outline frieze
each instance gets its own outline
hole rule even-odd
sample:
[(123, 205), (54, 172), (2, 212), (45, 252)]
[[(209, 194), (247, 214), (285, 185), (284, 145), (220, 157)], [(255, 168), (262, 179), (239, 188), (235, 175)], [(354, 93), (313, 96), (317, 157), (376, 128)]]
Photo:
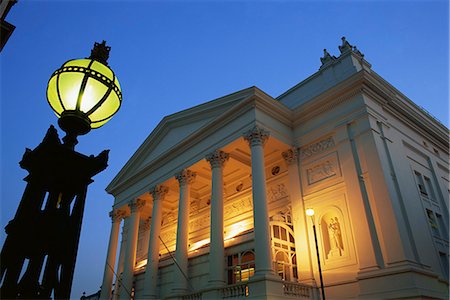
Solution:
[(190, 232), (199, 230), (210, 226), (210, 219), (209, 215), (207, 216), (206, 216), (199, 218), (192, 222), (190, 222), (189, 227)]
[(334, 147), (335, 145), (334, 141), (332, 137), (328, 137), (330, 138), (325, 139), (313, 144), (300, 148), (300, 157), (301, 159), (308, 158), (314, 155), (321, 153)]
[(337, 154), (338, 153), (334, 152), (320, 159), (310, 163), (304, 167), (305, 177), (307, 185), (312, 185), (327, 179), (340, 177), (341, 175)]
[(229, 205), (226, 205), (224, 209), (224, 215), (226, 218), (230, 218), (243, 213), (247, 211), (252, 210), (252, 202), (250, 197), (246, 197), (246, 198), (241, 199)]
[(172, 231), (168, 231), (161, 234), (160, 237), (163, 242), (167, 244), (168, 243), (175, 240), (176, 238), (176, 232)]
[(165, 226), (169, 224), (174, 223), (176, 219), (175, 214), (173, 211), (171, 211), (163, 215), (163, 216), (162, 220), (163, 219), (162, 223), (163, 221), (163, 226)]
[(285, 184), (279, 184), (269, 187), (267, 197), (269, 202), (272, 202), (283, 198), (288, 196), (288, 192), (286, 187)]

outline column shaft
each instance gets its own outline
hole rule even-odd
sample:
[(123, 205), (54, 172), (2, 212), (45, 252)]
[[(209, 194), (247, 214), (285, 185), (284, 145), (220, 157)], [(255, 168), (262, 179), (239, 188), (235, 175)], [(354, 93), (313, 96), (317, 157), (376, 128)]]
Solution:
[(112, 299), (114, 300), (118, 300), (120, 295), (120, 291), (122, 283), (123, 274), (124, 260), (126, 244), (126, 240), (127, 232), (129, 225), (129, 219), (127, 216), (124, 220), (122, 230), (122, 238), (120, 243), (120, 247), (118, 263), (115, 282), (114, 289), (114, 291)]
[(188, 282), (188, 235), (190, 203), (190, 184), (195, 177), (195, 173), (189, 170), (184, 170), (176, 175), (180, 185), (180, 194), (178, 212), (177, 234), (176, 245), (175, 258), (177, 262), (174, 266), (174, 288), (173, 290), (175, 294), (183, 294), (187, 292)]
[(121, 220), (124, 216), (124, 212), (117, 210), (115, 210), (110, 213), (110, 217), (112, 218), (112, 225), (108, 247), (103, 279), (101, 290), (100, 299), (111, 299), (112, 281), (113, 281), (117, 250), (119, 233)]
[(206, 156), (206, 160), (210, 162), (212, 171), (212, 180), (211, 203), (210, 214), (211, 218), (210, 235), (209, 274), (210, 278), (209, 283), (211, 287), (219, 287), (225, 285), (224, 268), (224, 195), (223, 168), (224, 164), (228, 159), (230, 155), (218, 150)]
[(252, 190), (253, 202), (254, 222), (255, 244), (255, 277), (263, 276), (266, 277), (270, 277), (274, 276), (272, 261), (271, 240), (269, 224), (268, 205), (267, 201), (265, 168), (264, 153), (263, 146), (269, 135), (266, 131), (257, 127), (255, 127), (245, 134), (244, 138), (249, 142), (251, 149), (252, 177)]
[(146, 202), (142, 200), (138, 199), (135, 201), (131, 201), (129, 204), (131, 212), (128, 231), (125, 254), (123, 275), (122, 284), (120, 292), (120, 299), (130, 299), (131, 295), (134, 273), (134, 268), (136, 261), (136, 253), (138, 237), (140, 214), (140, 212), (145, 203)]
[(168, 188), (163, 186), (157, 186), (150, 191), (153, 196), (153, 207), (151, 223), (150, 228), (150, 237), (148, 245), (148, 251), (147, 264), (145, 276), (144, 293), (144, 298), (149, 299), (157, 299), (157, 284), (158, 274), (159, 258), (160, 234), (162, 219), (162, 201), (165, 195), (168, 191)]

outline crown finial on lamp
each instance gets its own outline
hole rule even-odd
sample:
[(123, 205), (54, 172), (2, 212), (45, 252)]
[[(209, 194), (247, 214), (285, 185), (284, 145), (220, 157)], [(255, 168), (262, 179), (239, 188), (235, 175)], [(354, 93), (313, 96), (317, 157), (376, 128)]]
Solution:
[(96, 42), (95, 41), (94, 47), (91, 51), (91, 54), (89, 58), (92, 59), (96, 60), (108, 66), (107, 61), (109, 57), (109, 53), (111, 48), (110, 46), (106, 46), (106, 42), (104, 39), (101, 44)]

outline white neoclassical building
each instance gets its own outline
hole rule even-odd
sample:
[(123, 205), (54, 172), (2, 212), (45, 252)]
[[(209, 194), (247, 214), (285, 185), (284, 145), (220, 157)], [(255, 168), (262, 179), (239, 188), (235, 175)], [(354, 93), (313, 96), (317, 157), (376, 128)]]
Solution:
[[(165, 117), (143, 143), (106, 189), (116, 198), (111, 213), (112, 225), (101, 295), (102, 299), (245, 299), (283, 299), (316, 298), (320, 297), (320, 281), (313, 229), (315, 225), (326, 297), (332, 299), (365, 298), (377, 299), (402, 298), (448, 298), (449, 154), (448, 129), (416, 105), (372, 70), (360, 52), (343, 38), (339, 58), (325, 51), (318, 71), (275, 99), (254, 86)], [(313, 219), (304, 214), (307, 208), (315, 209)]]

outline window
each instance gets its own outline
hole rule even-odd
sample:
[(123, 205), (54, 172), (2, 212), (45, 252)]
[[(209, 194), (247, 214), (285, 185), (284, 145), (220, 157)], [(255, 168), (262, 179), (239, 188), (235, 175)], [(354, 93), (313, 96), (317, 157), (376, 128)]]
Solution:
[(439, 230), (441, 234), (441, 237), (445, 239), (445, 240), (449, 240), (448, 239), (447, 227), (445, 226), (443, 218), (441, 214), (436, 213), (437, 222), (438, 224)]
[(435, 196), (433, 187), (430, 179), (429, 178), (424, 176), (425, 181), (425, 185), (427, 190), (429, 193), (429, 197), (434, 201), (436, 201), (436, 197)]
[(439, 233), (438, 225), (437, 224), (433, 211), (426, 209), (426, 211), (428, 219), (429, 224), (432, 230), (433, 235), (438, 236), (440, 236)]
[(274, 222), (271, 226), (272, 236), (272, 245), (273, 261), (274, 267), (276, 274), (278, 274), (282, 280), (290, 281), (294, 281), (298, 278), (298, 274), (296, 262), (295, 245), (295, 241), (292, 228), (288, 225), (284, 223), (278, 222)]
[(428, 196), (427, 190), (426, 190), (423, 179), (421, 173), (414, 171), (416, 178), (417, 183), (419, 191), (420, 191), (421, 195), (426, 196)]
[(255, 262), (255, 256), (253, 250), (250, 250), (231, 255), (228, 256), (227, 261), (228, 284), (233, 284), (248, 281), (250, 277), (254, 276)]

